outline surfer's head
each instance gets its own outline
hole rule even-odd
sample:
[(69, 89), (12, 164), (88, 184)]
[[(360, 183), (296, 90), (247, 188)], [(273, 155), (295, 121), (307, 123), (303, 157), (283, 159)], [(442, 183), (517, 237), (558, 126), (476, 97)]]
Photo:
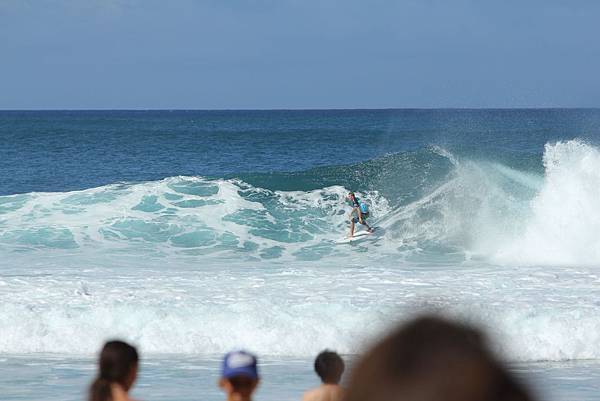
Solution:
[(352, 377), (346, 392), (346, 401), (393, 401), (408, 400), (431, 401), (528, 401), (533, 399), (526, 390), (494, 356), (489, 349), (482, 333), (473, 328), (437, 317), (428, 316), (416, 319), (398, 328), (378, 343), (360, 359), (353, 369)]
[(347, 196), (348, 201), (350, 202), (353, 207), (355, 207), (359, 206), (360, 201), (359, 201), (354, 192), (349, 192)]

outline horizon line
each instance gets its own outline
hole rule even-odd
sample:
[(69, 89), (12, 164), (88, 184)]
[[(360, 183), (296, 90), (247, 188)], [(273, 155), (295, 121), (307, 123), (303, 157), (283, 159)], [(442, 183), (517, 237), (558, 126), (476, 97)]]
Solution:
[(63, 108), (38, 108), (22, 109), (16, 108), (0, 109), (0, 112), (44, 112), (63, 111), (67, 112), (86, 111), (137, 111), (141, 112), (154, 111), (164, 111), (168, 112), (179, 111), (204, 111), (209, 112), (240, 111), (378, 111), (393, 110), (416, 111), (447, 110), (465, 111), (482, 110), (595, 110), (600, 109), (600, 106), (564, 107), (551, 106), (547, 107), (389, 107), (377, 108), (373, 107), (339, 108), (238, 108), (208, 108), (204, 109), (186, 108)]

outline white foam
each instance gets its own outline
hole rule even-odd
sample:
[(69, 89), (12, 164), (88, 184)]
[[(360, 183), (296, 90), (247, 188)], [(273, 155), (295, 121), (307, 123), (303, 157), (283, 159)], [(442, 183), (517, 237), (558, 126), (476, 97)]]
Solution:
[(208, 266), (190, 259), (187, 266), (166, 264), (163, 259), (127, 261), (127, 267), (99, 268), (95, 267), (77, 268), (78, 261), (59, 261), (60, 266), (28, 267), (29, 275), (7, 273), (0, 278), (0, 353), (56, 352), (66, 354), (94, 354), (103, 341), (116, 337), (127, 339), (139, 345), (145, 354), (219, 354), (238, 347), (249, 348), (263, 355), (312, 357), (323, 348), (333, 348), (345, 353), (359, 353), (374, 335), (394, 322), (404, 319), (421, 310), (440, 309), (483, 325), (493, 336), (495, 346), (504, 357), (514, 360), (558, 360), (600, 358), (599, 339), (600, 318), (595, 312), (599, 278), (592, 271), (540, 268), (525, 274), (518, 269), (498, 270), (483, 266), (431, 268), (369, 263), (368, 256), (358, 260), (354, 257), (338, 265), (302, 263), (287, 264), (247, 263)]
[(505, 263), (557, 265), (585, 265), (600, 266), (600, 203), (600, 151), (595, 147), (577, 140), (546, 145), (544, 156), (545, 177), (540, 191), (531, 202), (531, 211), (522, 233), (511, 240), (496, 253), (495, 260)]
[(416, 244), (414, 249), (435, 246), (443, 253), (452, 250), (463, 253), (466, 259), (471, 257), (482, 258), (493, 263), (512, 266), (535, 265), (558, 266), (600, 266), (600, 205), (600, 151), (595, 147), (578, 140), (546, 144), (543, 161), (545, 170), (543, 176), (517, 170), (501, 164), (482, 161), (458, 160), (450, 154), (455, 166), (447, 181), (427, 195), (411, 204), (396, 208), (383, 218), (381, 224), (387, 227), (391, 238), (404, 244)]
[[(56, 249), (76, 249), (82, 252), (102, 250), (107, 251), (115, 250), (156, 253), (197, 252), (238, 257), (242, 254), (256, 258), (278, 246), (280, 257), (294, 258), (314, 246), (325, 247), (346, 230), (348, 206), (344, 203), (347, 189), (337, 186), (310, 191), (271, 191), (246, 184), (237, 180), (210, 180), (199, 177), (173, 177), (161, 181), (136, 184), (118, 184), (67, 193), (34, 193), (14, 197), (1, 197), (3, 208), (0, 212), (0, 243), (6, 249), (29, 251)], [(385, 214), (389, 208), (386, 201), (375, 192), (362, 194), (379, 215)]]

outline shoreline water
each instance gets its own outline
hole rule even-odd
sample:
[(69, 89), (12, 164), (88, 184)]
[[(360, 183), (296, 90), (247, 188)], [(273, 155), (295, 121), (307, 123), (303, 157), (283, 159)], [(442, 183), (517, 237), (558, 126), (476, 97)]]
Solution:
[[(55, 355), (0, 355), (0, 386), (3, 390), (3, 401), (39, 400), (50, 401), (80, 401), (85, 398), (87, 388), (95, 373), (95, 361), (93, 357), (62, 357)], [(142, 359), (138, 380), (132, 392), (134, 398), (147, 401), (168, 399), (172, 401), (190, 401), (195, 400), (218, 401), (224, 398), (217, 386), (220, 356), (163, 356), (147, 356)], [(511, 370), (545, 401), (586, 401), (597, 399), (600, 391), (600, 360), (593, 361), (543, 362), (508, 364)], [(318, 379), (312, 369), (313, 359), (261, 357), (258, 362), (262, 378), (256, 399), (262, 401), (299, 401), (304, 391), (319, 384)], [(15, 380), (16, 375), (20, 376), (20, 380)]]

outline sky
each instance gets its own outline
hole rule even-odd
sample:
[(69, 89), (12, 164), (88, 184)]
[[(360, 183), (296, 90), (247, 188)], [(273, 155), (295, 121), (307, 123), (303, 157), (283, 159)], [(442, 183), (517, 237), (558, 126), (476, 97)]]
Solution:
[(600, 0), (344, 0), (197, 0), (0, 0), (0, 109), (258, 109), (375, 108), (600, 107)]

